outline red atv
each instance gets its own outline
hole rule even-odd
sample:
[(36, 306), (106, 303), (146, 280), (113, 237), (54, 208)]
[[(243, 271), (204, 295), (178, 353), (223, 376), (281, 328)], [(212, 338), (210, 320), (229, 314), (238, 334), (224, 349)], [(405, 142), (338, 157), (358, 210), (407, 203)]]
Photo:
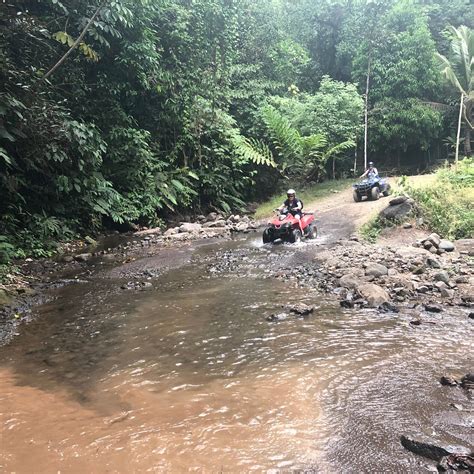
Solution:
[(300, 242), (303, 238), (312, 239), (316, 238), (317, 234), (317, 230), (314, 221), (314, 213), (303, 212), (300, 220), (296, 219), (292, 214), (287, 211), (284, 211), (279, 214), (270, 222), (268, 227), (263, 231), (263, 243), (272, 243), (279, 241), (294, 243)]

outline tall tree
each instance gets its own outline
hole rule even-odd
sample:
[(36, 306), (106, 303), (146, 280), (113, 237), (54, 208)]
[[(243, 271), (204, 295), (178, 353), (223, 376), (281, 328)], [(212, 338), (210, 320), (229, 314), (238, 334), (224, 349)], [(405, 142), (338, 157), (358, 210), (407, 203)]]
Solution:
[[(471, 156), (472, 152), (471, 143), (471, 134), (474, 129), (473, 119), (474, 97), (474, 34), (467, 26), (463, 25), (458, 28), (450, 27), (451, 39), (451, 53), (448, 58), (442, 54), (436, 53), (441, 65), (441, 71), (443, 75), (449, 82), (461, 95), (461, 101), (460, 106), (462, 110), (462, 114), (465, 124), (465, 132), (464, 149), (466, 156)], [(458, 149), (459, 143), (458, 139), (456, 147)]]

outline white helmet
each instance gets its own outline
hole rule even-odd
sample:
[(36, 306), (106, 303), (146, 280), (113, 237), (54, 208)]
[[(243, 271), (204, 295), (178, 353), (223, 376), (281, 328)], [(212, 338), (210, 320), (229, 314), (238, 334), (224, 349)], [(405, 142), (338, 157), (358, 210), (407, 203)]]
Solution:
[(296, 191), (294, 189), (290, 189), (287, 191), (287, 195), (296, 195)]

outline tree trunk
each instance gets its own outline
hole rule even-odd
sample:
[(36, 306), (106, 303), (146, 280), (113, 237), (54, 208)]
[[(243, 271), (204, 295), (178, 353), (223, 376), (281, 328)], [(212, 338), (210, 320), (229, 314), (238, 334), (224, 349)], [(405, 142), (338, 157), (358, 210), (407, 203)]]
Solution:
[(369, 91), (370, 79), (371, 61), (371, 57), (369, 56), (368, 66), (367, 71), (366, 85), (365, 98), (364, 124), (364, 169), (367, 169), (368, 156), (367, 155), (368, 130), (368, 101)]
[[(464, 96), (461, 92), (460, 104), (459, 113), (458, 123), (457, 134), (456, 142), (455, 159), (455, 166), (457, 166), (459, 154), (459, 148), (460, 138), (461, 126), (463, 110), (463, 105), (464, 107), (463, 100)], [(469, 127), (466, 127), (466, 131), (467, 129)]]
[(41, 78), (40, 82), (45, 82), (64, 62), (73, 51), (81, 42), (85, 35), (87, 31), (98, 16), (100, 12), (109, 0), (103, 0), (99, 5), (95, 12), (86, 25), (79, 36), (74, 43), (69, 49), (51, 69)]

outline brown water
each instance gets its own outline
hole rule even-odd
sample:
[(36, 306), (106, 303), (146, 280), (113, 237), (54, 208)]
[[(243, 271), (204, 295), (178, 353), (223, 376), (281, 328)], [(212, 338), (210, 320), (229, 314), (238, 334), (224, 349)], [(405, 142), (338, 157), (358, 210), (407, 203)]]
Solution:
[[(472, 402), (465, 391), (439, 386), (438, 378), (448, 372), (466, 373), (472, 366), (472, 330), (464, 312), (429, 316), (437, 325), (409, 326), (410, 314), (387, 315), (369, 311), (340, 310), (337, 302), (264, 276), (267, 265), (283, 261), (304, 260), (310, 246), (267, 249), (256, 245), (256, 237), (237, 242), (216, 244), (196, 250), (193, 263), (164, 274), (149, 292), (118, 290), (119, 282), (94, 277), (89, 283), (56, 290), (56, 300), (37, 309), (41, 317), (21, 329), (20, 335), (0, 351), (0, 465), (3, 472), (31, 473), (138, 472), (224, 472), (304, 470), (308, 472), (423, 472), (428, 462), (403, 450), (398, 441), (400, 434), (429, 438), (442, 444), (469, 445), (473, 424)], [(269, 323), (264, 317), (292, 300), (316, 304), (317, 310), (310, 318)], [(216, 274), (205, 270), (208, 264), (222, 264), (224, 250), (238, 252), (238, 268)], [(450, 407), (451, 402), (463, 406), (462, 412)]]

